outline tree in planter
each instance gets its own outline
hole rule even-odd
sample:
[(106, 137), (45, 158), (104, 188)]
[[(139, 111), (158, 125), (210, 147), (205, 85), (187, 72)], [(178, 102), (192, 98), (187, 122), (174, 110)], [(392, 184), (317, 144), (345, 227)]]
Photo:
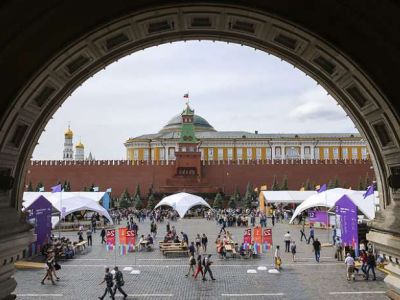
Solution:
[(307, 179), (304, 185), (304, 189), (308, 191), (313, 190), (312, 183), (311, 185), (310, 178), (307, 178)]
[(137, 210), (139, 210), (143, 209), (143, 204), (141, 199), (140, 196), (137, 195), (134, 199), (134, 205)]
[(329, 180), (327, 187), (327, 189), (331, 189), (335, 188), (334, 183), (334, 181), (333, 180)]
[(156, 200), (154, 195), (153, 193), (148, 197), (147, 208), (153, 210), (156, 205)]
[(247, 185), (245, 194), (243, 200), (244, 201), (245, 201), (249, 198), (251, 199), (253, 195), (252, 183), (251, 185), (250, 181)]
[(223, 208), (223, 202), (222, 204), (223, 199), (221, 194), (219, 193), (217, 193), (214, 199), (213, 208)]
[(28, 193), (29, 192), (33, 192), (33, 186), (31, 181), (30, 180), (27, 188)]
[(288, 179), (286, 175), (285, 175), (283, 179), (282, 184), (280, 190), (286, 190), (290, 189), (288, 187)]
[(340, 186), (339, 180), (337, 176), (336, 176), (334, 180), (334, 188), (339, 188)]
[(152, 183), (149, 188), (148, 195), (147, 196), (148, 198), (152, 195), (154, 194), (154, 187), (153, 183)]
[(117, 202), (119, 203), (119, 207), (122, 208), (129, 208), (131, 205), (130, 200), (126, 198), (122, 198)]
[(228, 207), (234, 209), (236, 208), (236, 204), (235, 197), (233, 196), (231, 196), (229, 201), (228, 203)]
[(245, 208), (252, 208), (252, 196), (250, 193), (250, 195), (244, 198), (244, 204)]
[(372, 183), (372, 181), (369, 176), (368, 173), (367, 173), (365, 177), (364, 185), (364, 189), (367, 189)]
[(273, 180), (273, 182), (271, 186), (271, 190), (275, 191), (279, 190), (279, 186), (276, 175), (274, 175)]

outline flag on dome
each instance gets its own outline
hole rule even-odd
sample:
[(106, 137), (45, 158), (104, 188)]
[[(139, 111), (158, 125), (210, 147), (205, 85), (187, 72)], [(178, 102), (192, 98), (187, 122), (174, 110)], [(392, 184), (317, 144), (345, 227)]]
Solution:
[(369, 196), (374, 194), (374, 186), (372, 185), (370, 185), (367, 189), (366, 193), (363, 194), (364, 199)]
[(51, 187), (51, 193), (61, 192), (62, 190), (62, 186), (63, 185), (59, 184), (58, 185)]

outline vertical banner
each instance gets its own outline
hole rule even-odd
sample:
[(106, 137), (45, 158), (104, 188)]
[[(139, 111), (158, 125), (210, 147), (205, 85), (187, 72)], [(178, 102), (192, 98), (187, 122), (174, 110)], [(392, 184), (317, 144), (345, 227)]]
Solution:
[(119, 241), (120, 255), (126, 255), (127, 251), (127, 237), (126, 232), (127, 234), (127, 228), (123, 227), (118, 229), (119, 237)]
[(325, 228), (330, 225), (328, 223), (327, 225), (328, 217), (328, 213), (324, 211), (320, 211), (310, 210), (309, 212), (308, 210), (308, 215), (310, 224), (317, 228)]
[(136, 232), (133, 230), (127, 230), (126, 233), (126, 241), (128, 246), (128, 250), (129, 252), (133, 252), (135, 247), (136, 241)]
[(107, 251), (113, 251), (115, 247), (116, 239), (116, 233), (115, 229), (107, 229), (106, 232), (106, 247)]
[(251, 239), (252, 241), (251, 236), (252, 232), (251, 228), (249, 228), (245, 230), (244, 236), (243, 238), (244, 244), (251, 244)]
[(268, 251), (268, 250), (272, 249), (273, 242), (272, 235), (272, 229), (270, 228), (265, 228), (263, 232), (263, 239), (264, 251)]
[(351, 246), (354, 250), (358, 257), (358, 225), (357, 206), (345, 195), (336, 202), (335, 206), (335, 210), (340, 219), (341, 239), (344, 246)]
[(260, 226), (256, 226), (254, 229), (253, 236), (254, 245), (254, 249), (253, 249), (255, 254), (258, 254), (262, 252), (262, 246), (261, 248), (262, 242), (262, 229)]

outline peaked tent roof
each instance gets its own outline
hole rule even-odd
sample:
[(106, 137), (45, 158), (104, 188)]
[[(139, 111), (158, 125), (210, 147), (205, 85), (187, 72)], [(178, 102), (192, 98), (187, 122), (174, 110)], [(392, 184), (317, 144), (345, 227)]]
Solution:
[(51, 202), (61, 198), (59, 197), (63, 196), (62, 197), (63, 200), (74, 197), (78, 196), (91, 199), (92, 200), (98, 202), (100, 201), (106, 192), (62, 192), (62, 196), (59, 192), (54, 193), (50, 192), (24, 192), (23, 197), (23, 207), (27, 207), (36, 200), (39, 196), (43, 196)]
[(155, 209), (163, 205), (169, 206), (176, 210), (182, 219), (187, 212), (187, 211), (193, 207), (199, 205), (205, 206), (211, 209), (210, 205), (202, 198), (198, 196), (187, 193), (182, 192), (175, 194), (171, 195), (164, 198), (156, 205)]
[(332, 208), (335, 204), (343, 195), (347, 195), (354, 203), (358, 208), (366, 217), (370, 219), (374, 219), (375, 215), (375, 199), (377, 196), (377, 192), (369, 196), (364, 199), (365, 191), (361, 191), (339, 188), (334, 188), (311, 196), (298, 206), (295, 211), (290, 221), (291, 224), (298, 214), (299, 214), (305, 210), (315, 207), (325, 207)]
[(311, 196), (317, 193), (315, 192), (317, 191), (291, 191), (287, 190), (289, 191), (262, 191), (263, 194), (265, 199), (265, 202), (274, 203), (301, 203)]

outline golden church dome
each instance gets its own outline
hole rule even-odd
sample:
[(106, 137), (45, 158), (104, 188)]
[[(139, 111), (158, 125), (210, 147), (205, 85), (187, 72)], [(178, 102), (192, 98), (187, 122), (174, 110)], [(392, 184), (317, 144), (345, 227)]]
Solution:
[(69, 130), (65, 131), (65, 138), (67, 138), (72, 139), (73, 135), (73, 133), (69, 126), (68, 125), (68, 129)]
[(75, 147), (78, 148), (84, 148), (84, 146), (81, 142), (80, 140), (76, 145)]

